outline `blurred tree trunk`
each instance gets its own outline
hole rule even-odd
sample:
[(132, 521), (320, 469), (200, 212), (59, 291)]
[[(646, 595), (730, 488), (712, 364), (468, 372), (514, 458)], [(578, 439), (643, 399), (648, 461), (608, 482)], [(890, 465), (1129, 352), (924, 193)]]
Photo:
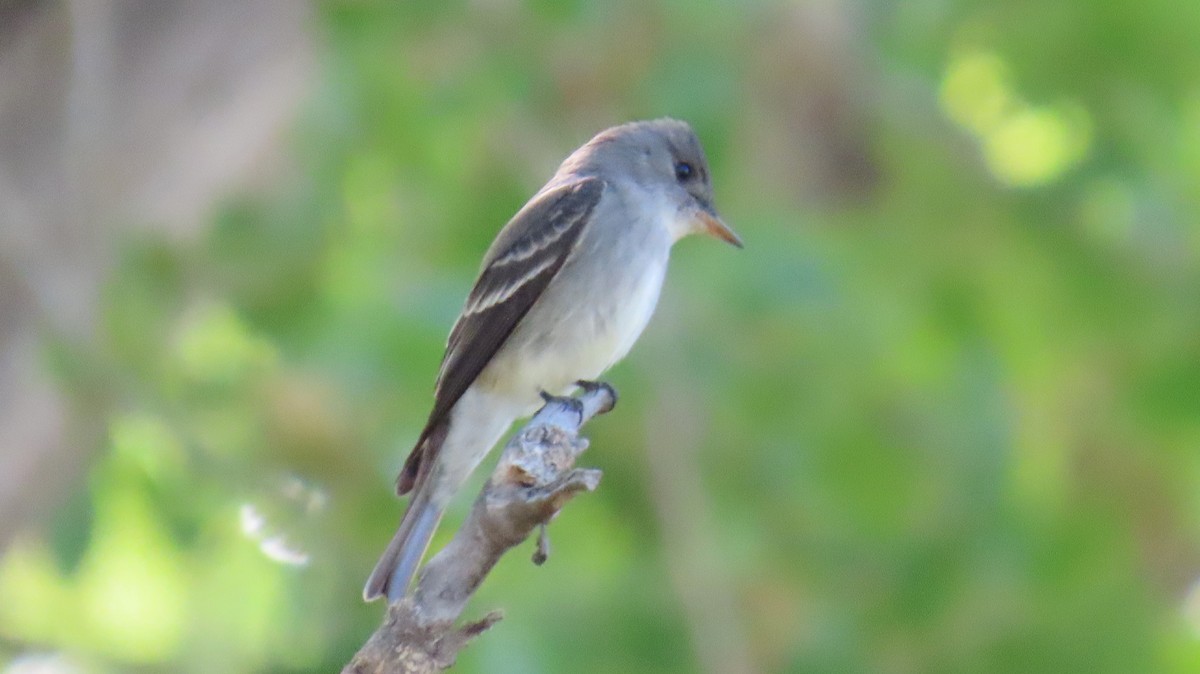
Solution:
[(0, 4), (0, 552), (31, 517), (48, 512), (77, 484), (88, 463), (90, 450), (100, 443), (99, 425), (108, 389), (74, 397), (48, 374), (42, 362), (46, 337), (89, 360), (102, 351), (103, 337), (97, 333), (100, 292), (114, 259), (114, 241), (120, 234), (139, 230), (182, 239), (195, 235), (219, 197), (275, 172), (285, 140), (283, 134), (304, 96), (313, 70), (306, 4), (282, 0), (213, 0), (203, 3), (155, 0), (76, 0), (64, 3), (22, 2)]

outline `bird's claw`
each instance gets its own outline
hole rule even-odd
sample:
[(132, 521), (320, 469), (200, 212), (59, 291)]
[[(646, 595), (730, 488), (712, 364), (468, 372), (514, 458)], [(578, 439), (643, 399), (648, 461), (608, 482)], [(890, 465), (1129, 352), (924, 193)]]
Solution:
[(569, 396), (556, 396), (541, 390), (539, 394), (546, 404), (546, 407), (556, 403), (568, 408), (578, 414), (582, 423), (584, 410), (583, 404), (579, 399)]
[(600, 413), (611, 411), (615, 406), (618, 400), (618, 395), (616, 391), (612, 386), (605, 382), (584, 380), (578, 380), (574, 383), (586, 393), (591, 393), (602, 390), (608, 394), (608, 398), (611, 402), (600, 409)]

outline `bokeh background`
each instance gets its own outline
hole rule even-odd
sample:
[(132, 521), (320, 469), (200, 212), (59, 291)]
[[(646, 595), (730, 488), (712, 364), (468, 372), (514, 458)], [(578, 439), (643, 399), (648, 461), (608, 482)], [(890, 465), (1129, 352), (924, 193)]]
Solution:
[(379, 622), (382, 606), (361, 603), (360, 586), (401, 515), (390, 484), (426, 416), (443, 343), (491, 237), (569, 152), (604, 127), (632, 119), (674, 115), (695, 125), (712, 160), (718, 206), (748, 242), (743, 252), (704, 239), (681, 242), (656, 319), (631, 356), (608, 377), (623, 394), (617, 411), (592, 423), (586, 464), (605, 469), (601, 490), (574, 501), (550, 530), (555, 553), (542, 569), (517, 549), (491, 575), (466, 617), (503, 607), (508, 617), (462, 654), (459, 672), (1200, 672), (1200, 3), (1189, 0), (691, 2), (524, 2), (18, 0), (0, 3), (0, 672), (336, 672)]

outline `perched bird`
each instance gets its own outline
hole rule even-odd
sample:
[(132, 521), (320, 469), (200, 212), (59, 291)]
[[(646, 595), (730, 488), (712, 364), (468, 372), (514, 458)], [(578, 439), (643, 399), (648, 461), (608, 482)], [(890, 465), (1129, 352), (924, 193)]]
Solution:
[(741, 248), (741, 240), (719, 217), (713, 205), (709, 168), (698, 138), (686, 123), (671, 119), (628, 123), (605, 130), (569, 156), (554, 175), (502, 229), (486, 253), (479, 276), (451, 332), (436, 384), (433, 410), (397, 480), (398, 494), (413, 493), (400, 526), (366, 583), (363, 596), (368, 601), (386, 595), (390, 603), (402, 598), (450, 499), (514, 421), (537, 410), (542, 392), (564, 395), (580, 380), (593, 380), (626, 355), (649, 321), (660, 293), (673, 243), (691, 233), (707, 233)]

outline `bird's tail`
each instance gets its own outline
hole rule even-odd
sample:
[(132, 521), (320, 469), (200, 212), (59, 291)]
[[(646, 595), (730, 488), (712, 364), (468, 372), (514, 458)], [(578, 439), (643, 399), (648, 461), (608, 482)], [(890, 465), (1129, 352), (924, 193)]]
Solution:
[(389, 604), (404, 597), (415, 571), (426, 551), (444, 511), (444, 507), (429, 499), (429, 482), (416, 490), (402, 519), (397, 531), (369, 577), (363, 591), (365, 601), (371, 601), (385, 595)]

